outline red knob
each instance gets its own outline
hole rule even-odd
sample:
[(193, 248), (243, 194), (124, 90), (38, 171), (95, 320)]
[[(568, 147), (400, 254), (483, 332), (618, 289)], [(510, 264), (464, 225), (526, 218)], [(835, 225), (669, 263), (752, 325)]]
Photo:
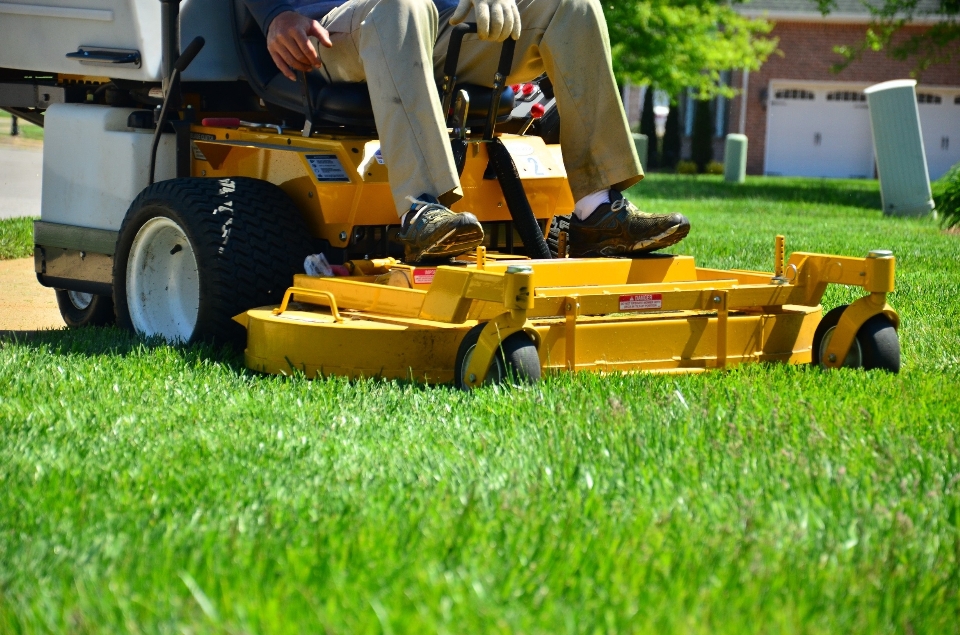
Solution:
[(528, 83), (523, 85), (522, 89), (523, 95), (528, 96), (532, 94), (536, 89), (536, 85)]
[(530, 112), (530, 114), (533, 118), (538, 119), (542, 117), (545, 113), (545, 107), (541, 104), (537, 103), (532, 105)]
[(515, 85), (511, 85), (511, 89), (515, 94), (521, 91), (521, 84), (513, 84)]
[(211, 118), (204, 118), (201, 123), (206, 127), (217, 127), (236, 128), (240, 126), (240, 118), (218, 117), (213, 117)]

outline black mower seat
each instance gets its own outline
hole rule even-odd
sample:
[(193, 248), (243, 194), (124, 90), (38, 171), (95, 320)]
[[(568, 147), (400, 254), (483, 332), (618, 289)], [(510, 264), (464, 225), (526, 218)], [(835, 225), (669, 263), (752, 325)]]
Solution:
[[(265, 37), (242, 0), (232, 0), (231, 5), (233, 10), (240, 64), (247, 81), (259, 98), (265, 102), (303, 116), (305, 111), (300, 83), (289, 80), (280, 73), (267, 50)], [(368, 128), (376, 127), (367, 83), (330, 83), (320, 69), (307, 74), (307, 83), (310, 90), (314, 122), (327, 122), (332, 124)], [(492, 88), (475, 85), (458, 85), (458, 89), (465, 89), (470, 97), (468, 126), (483, 126), (487, 120), (492, 100)], [(498, 121), (507, 118), (513, 110), (515, 95), (508, 86), (503, 92), (498, 112)]]

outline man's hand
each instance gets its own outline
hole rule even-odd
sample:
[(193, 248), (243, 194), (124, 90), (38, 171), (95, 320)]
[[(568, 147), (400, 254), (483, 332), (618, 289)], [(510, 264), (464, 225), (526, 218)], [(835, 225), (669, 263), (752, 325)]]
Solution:
[(316, 37), (324, 47), (329, 48), (333, 46), (328, 33), (318, 22), (292, 11), (286, 11), (276, 16), (269, 25), (267, 36), (267, 45), (269, 53), (279, 69), (288, 79), (296, 81), (295, 71), (308, 71), (321, 65), (321, 61), (310, 37)]
[(471, 8), (475, 6), (479, 39), (503, 42), (509, 37), (518, 39), (521, 32), (521, 23), (519, 11), (515, 0), (461, 0), (450, 20), (450, 24), (454, 25), (459, 24), (465, 20)]

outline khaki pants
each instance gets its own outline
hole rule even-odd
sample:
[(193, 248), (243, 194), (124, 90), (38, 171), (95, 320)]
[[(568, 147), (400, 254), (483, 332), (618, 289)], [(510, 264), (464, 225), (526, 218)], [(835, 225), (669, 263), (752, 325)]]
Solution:
[[(367, 82), (394, 199), (401, 216), (411, 206), (405, 197), (432, 194), (451, 204), (462, 194), (437, 89), (452, 27), (446, 18), (441, 21), (431, 0), (350, 0), (320, 20), (333, 42), (333, 49), (320, 48), (320, 55), (330, 79), (335, 82)], [(545, 71), (553, 82), (561, 121), (561, 142), (564, 161), (575, 200), (609, 186), (623, 189), (641, 180), (642, 172), (611, 68), (608, 32), (599, 0), (517, 0), (523, 26), (508, 84), (527, 82)], [(464, 40), (457, 73), (460, 82), (492, 86), (501, 46), (469, 34)], [(475, 21), (472, 12), (466, 21)]]

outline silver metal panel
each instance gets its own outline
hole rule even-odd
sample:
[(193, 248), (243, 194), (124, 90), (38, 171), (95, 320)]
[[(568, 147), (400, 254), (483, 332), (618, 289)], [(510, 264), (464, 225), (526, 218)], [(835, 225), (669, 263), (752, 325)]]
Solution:
[(115, 253), (115, 247), (118, 237), (118, 232), (114, 231), (81, 227), (41, 221), (34, 221), (34, 241), (37, 245), (82, 251), (111, 256)]

